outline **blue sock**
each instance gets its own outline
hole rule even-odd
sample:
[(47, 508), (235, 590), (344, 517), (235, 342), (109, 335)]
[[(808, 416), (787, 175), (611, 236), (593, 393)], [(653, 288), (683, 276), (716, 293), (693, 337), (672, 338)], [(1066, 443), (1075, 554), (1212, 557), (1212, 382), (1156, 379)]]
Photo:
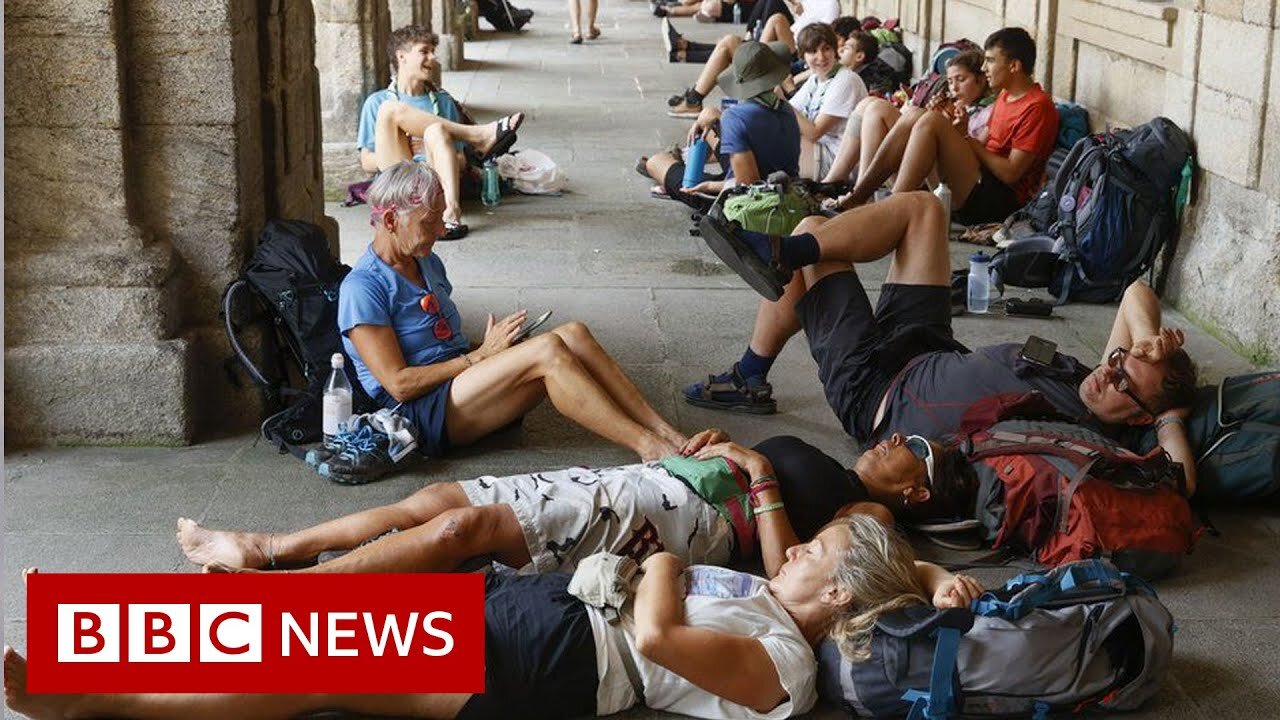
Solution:
[(776, 359), (775, 357), (766, 357), (757, 355), (749, 346), (742, 356), (738, 364), (740, 372), (744, 378), (759, 377), (764, 380)]
[[(797, 269), (818, 262), (820, 255), (816, 238), (811, 234), (785, 236), (780, 239), (778, 261), (784, 268)], [(738, 230), (735, 235), (745, 243), (761, 258), (767, 262), (772, 259), (772, 248), (769, 234), (745, 230)]]

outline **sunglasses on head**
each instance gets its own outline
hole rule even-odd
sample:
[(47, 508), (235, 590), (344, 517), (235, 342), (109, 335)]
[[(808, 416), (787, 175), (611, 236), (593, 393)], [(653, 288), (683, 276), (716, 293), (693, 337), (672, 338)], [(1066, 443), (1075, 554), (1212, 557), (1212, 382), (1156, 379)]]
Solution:
[(1118, 391), (1126, 395), (1144, 412), (1153, 417), (1157, 415), (1145, 405), (1132, 390), (1132, 382), (1124, 368), (1124, 359), (1130, 354), (1127, 348), (1117, 347), (1108, 355), (1107, 364), (1110, 371), (1108, 375), (1110, 384)]

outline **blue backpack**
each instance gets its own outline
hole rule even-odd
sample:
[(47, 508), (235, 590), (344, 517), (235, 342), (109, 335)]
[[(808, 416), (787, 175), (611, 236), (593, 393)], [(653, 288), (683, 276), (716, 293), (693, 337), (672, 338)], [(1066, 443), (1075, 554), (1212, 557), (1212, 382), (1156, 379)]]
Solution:
[(1172, 660), (1173, 618), (1149, 586), (1100, 559), (1067, 564), (1046, 573), (1019, 575), (1000, 589), (987, 592), (968, 609), (935, 610), (922, 604), (884, 615), (876, 622), (870, 658), (856, 663), (845, 658), (832, 640), (819, 646), (818, 693), (844, 711), (860, 717), (906, 717), (911, 720), (1022, 715), (1040, 718), (1052, 712), (1080, 712), (1091, 707), (1109, 712), (1136, 709), (1157, 692)]
[(1190, 177), (1191, 149), (1189, 137), (1167, 118), (1159, 117), (1140, 127), (1087, 136), (1075, 143), (1052, 183), (1015, 216), (1028, 220), (1019, 230), (1013, 230), (1014, 241), (991, 262), (996, 286), (1047, 287), (1061, 305), (1071, 300), (1100, 303), (1116, 301), (1132, 281), (1151, 271), (1166, 239), (1176, 233), (1175, 190)]

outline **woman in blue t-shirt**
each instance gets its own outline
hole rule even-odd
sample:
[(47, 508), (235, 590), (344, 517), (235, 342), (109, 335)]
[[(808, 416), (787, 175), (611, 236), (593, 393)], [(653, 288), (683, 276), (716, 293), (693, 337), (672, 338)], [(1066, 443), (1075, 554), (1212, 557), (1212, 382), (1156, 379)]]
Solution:
[(490, 314), (482, 343), (472, 344), (464, 334), (443, 263), (431, 250), (443, 231), (441, 185), (435, 173), (422, 164), (406, 161), (385, 170), (368, 190), (375, 237), (341, 285), (337, 323), (364, 390), (385, 407), (395, 407), (420, 431), (419, 446), (429, 455), (442, 455), (455, 445), (467, 445), (520, 418), (547, 397), (566, 416), (603, 437), (631, 449), (647, 461), (676, 451), (686, 438), (651, 407), (633, 383), (581, 322), (571, 322), (523, 342), (519, 339), (527, 314), (522, 310), (497, 320)]

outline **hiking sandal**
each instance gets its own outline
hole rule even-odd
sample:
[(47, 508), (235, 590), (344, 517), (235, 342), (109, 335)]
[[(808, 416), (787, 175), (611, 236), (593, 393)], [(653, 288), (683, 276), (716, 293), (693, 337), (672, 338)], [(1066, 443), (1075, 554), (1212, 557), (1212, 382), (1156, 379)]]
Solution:
[(739, 366), (736, 362), (730, 372), (719, 376), (708, 375), (706, 382), (696, 382), (683, 389), (684, 400), (692, 405), (705, 408), (733, 412), (761, 415), (774, 414), (777, 410), (776, 402), (772, 397), (772, 386), (766, 382), (749, 383), (741, 374)]

